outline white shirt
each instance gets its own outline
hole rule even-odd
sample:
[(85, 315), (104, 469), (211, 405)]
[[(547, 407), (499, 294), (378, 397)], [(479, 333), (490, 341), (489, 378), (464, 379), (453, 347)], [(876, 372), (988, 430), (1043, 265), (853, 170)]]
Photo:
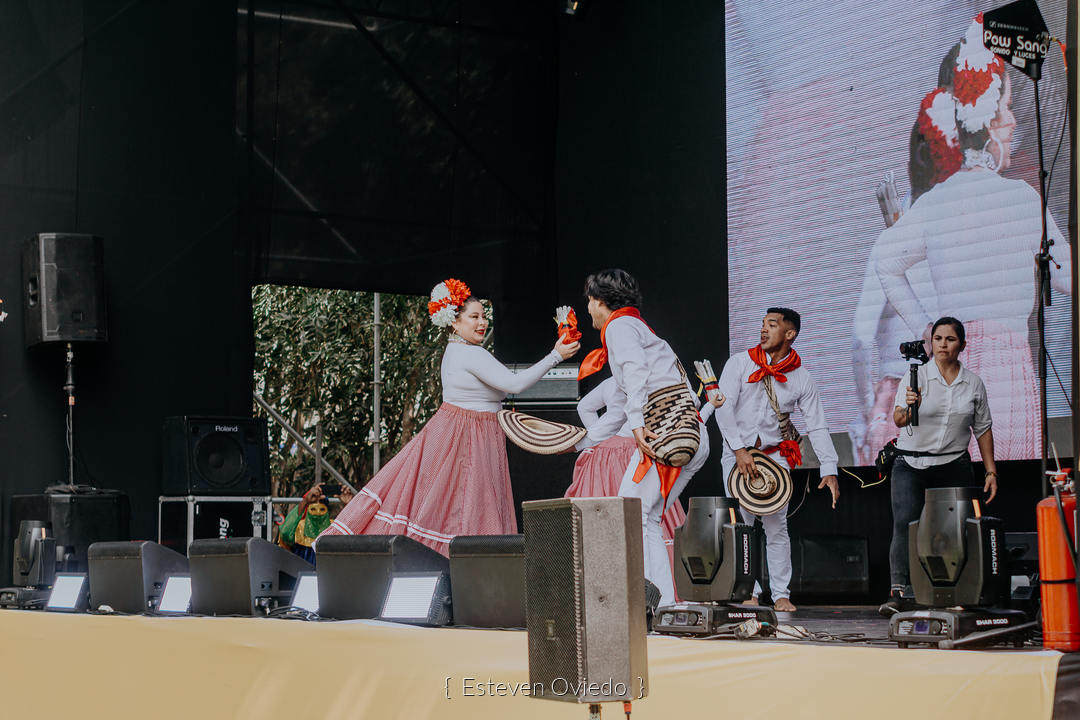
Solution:
[[(780, 444), (782, 440), (776, 415), (769, 402), (763, 381), (748, 383), (749, 376), (759, 368), (746, 351), (730, 357), (725, 365), (718, 383), (720, 391), (727, 399), (724, 405), (715, 411), (716, 422), (721, 431), (724, 441), (723, 463), (725, 467), (734, 463), (734, 450), (755, 446), (759, 438), (762, 447)], [(791, 413), (798, 407), (803, 417), (811, 444), (820, 462), (821, 476), (836, 475), (838, 458), (829, 433), (823, 408), (814, 380), (803, 366), (785, 373), (787, 382), (772, 382), (780, 412)]]
[[(625, 409), (626, 397), (612, 377), (605, 380), (581, 399), (577, 407), (578, 415), (588, 433), (575, 447), (578, 451), (596, 445), (616, 435), (624, 437), (632, 437), (632, 431), (627, 427)], [(606, 410), (602, 416), (598, 412), (606, 407)]]
[(640, 319), (630, 316), (621, 316), (607, 323), (604, 333), (612, 375), (617, 385), (626, 395), (626, 405), (627, 427), (631, 430), (644, 426), (643, 413), (648, 395), (657, 390), (684, 382), (677, 357), (666, 341), (659, 338)]
[(533, 385), (546, 373), (561, 361), (561, 357), (554, 349), (541, 360), (527, 369), (514, 373), (493, 357), (489, 351), (478, 345), (452, 342), (447, 345), (441, 364), (442, 390), (443, 401), (466, 409), (485, 412), (496, 412), (501, 409), (502, 401), (508, 393), (520, 393)]
[[(992, 421), (985, 387), (982, 380), (974, 373), (961, 366), (958, 374), (951, 385), (946, 383), (935, 361), (932, 360), (918, 369), (918, 383), (923, 392), (919, 411), (919, 425), (900, 428), (896, 447), (901, 449), (946, 454), (929, 457), (904, 457), (904, 462), (914, 468), (923, 469), (955, 460), (968, 447), (972, 433), (977, 439), (991, 427)], [(910, 382), (906, 378), (898, 387), (895, 402), (897, 408), (907, 408), (906, 393)]]

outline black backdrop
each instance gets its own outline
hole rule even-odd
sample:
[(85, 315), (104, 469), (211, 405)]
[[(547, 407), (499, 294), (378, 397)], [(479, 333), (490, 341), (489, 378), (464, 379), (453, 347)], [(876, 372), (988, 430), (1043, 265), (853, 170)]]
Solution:
[[(646, 319), (686, 361), (708, 356), (718, 365), (727, 355), (723, 4), (707, 0), (672, 3), (596, 0), (577, 16), (563, 15), (557, 2), (313, 0), (278, 2), (8, 0), (0, 8), (0, 296), (10, 317), (0, 327), (0, 533), (0, 581), (10, 573), (8, 497), (65, 480), (63, 368), (60, 348), (23, 349), (20, 257), (26, 238), (39, 231), (87, 231), (105, 237), (110, 342), (76, 349), (78, 480), (125, 491), (132, 497), (132, 537), (154, 537), (160, 480), (160, 426), (167, 414), (249, 414), (252, 362), (250, 284), (266, 282), (423, 294), (446, 275), (461, 277), (497, 305), (496, 352), (507, 363), (534, 360), (551, 346), (551, 307), (572, 301), (584, 317), (581, 287), (586, 272), (615, 264), (633, 272), (644, 286)], [(823, 493), (815, 491), (792, 523), (793, 533), (851, 532), (871, 538), (872, 572), (880, 579), (890, 521), (887, 485), (860, 492), (847, 477), (841, 509), (830, 513)], [(540, 462), (513, 477), (518, 499), (554, 494), (570, 479)], [(1000, 509), (1012, 529), (1032, 529), (1034, 493), (1007, 487)], [(718, 450), (686, 494), (715, 494), (720, 480)], [(1003, 471), (1003, 478), (1032, 475), (1030, 463)], [(591, 328), (584, 337), (586, 349), (599, 343)]]
[(9, 0), (0, 6), (0, 296), (10, 317), (0, 326), (0, 499), (4, 507), (0, 559), (0, 582), (10, 578), (8, 498), (66, 480), (64, 367), (62, 347), (23, 348), (20, 253), (28, 237), (42, 231), (90, 232), (104, 236), (109, 343), (75, 348), (77, 481), (125, 491), (131, 496), (133, 537), (156, 538), (156, 498), (159, 493), (161, 420), (165, 415), (190, 413), (249, 414), (253, 355), (249, 285), (244, 261), (236, 269), (236, 147), (234, 126), (236, 10), (227, 3), (203, 0), (170, 3), (105, 1)]

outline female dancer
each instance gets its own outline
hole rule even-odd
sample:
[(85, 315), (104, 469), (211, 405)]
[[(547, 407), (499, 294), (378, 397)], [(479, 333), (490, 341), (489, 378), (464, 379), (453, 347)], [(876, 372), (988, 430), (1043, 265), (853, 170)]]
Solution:
[(451, 330), (441, 366), (443, 404), (429, 422), (379, 473), (375, 474), (322, 535), (349, 534), (404, 534), (447, 556), (450, 541), (455, 535), (512, 534), (518, 530), (503, 436), (496, 415), (506, 394), (522, 392), (540, 379), (549, 369), (578, 352), (579, 343), (558, 341), (552, 351), (529, 369), (514, 374), (481, 346), (488, 324), (481, 304), (462, 281), (449, 279), (432, 290), (429, 313), (434, 324)]

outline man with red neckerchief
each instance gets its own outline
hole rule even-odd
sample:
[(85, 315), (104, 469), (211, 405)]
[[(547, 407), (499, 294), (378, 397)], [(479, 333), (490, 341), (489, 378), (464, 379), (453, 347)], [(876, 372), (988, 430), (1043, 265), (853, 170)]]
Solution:
[[(642, 319), (639, 310), (641, 295), (637, 282), (629, 273), (619, 269), (601, 270), (588, 277), (585, 284), (585, 293), (594, 327), (600, 330), (602, 347), (589, 353), (582, 363), (578, 378), (587, 377), (608, 363), (618, 388), (626, 395), (626, 427), (631, 430), (638, 447), (624, 473), (619, 488), (619, 497), (636, 497), (641, 500), (645, 577), (656, 585), (661, 593), (661, 605), (675, 603), (675, 597), (671, 566), (662, 536), (661, 518), (666, 505), (675, 502), (688, 481), (703, 465), (709, 454), (708, 436), (704, 424), (699, 424), (700, 444), (689, 463), (679, 469), (658, 463), (650, 443), (657, 437), (645, 428), (644, 411), (649, 394), (662, 389), (688, 383), (678, 359), (667, 342), (657, 336)], [(705, 412), (712, 411), (712, 406), (707, 404)]]
[[(790, 470), (802, 462), (797, 442), (782, 437), (778, 419), (767, 395), (765, 377), (769, 377), (780, 411), (785, 415), (797, 408), (801, 411), (811, 443), (820, 462), (822, 479), (818, 489), (829, 487), (834, 509), (839, 495), (837, 476), (837, 455), (831, 440), (816, 385), (792, 345), (801, 328), (801, 319), (798, 313), (788, 308), (768, 308), (760, 333), (760, 344), (744, 353), (737, 353), (728, 359), (719, 379), (719, 390), (728, 400), (714, 413), (724, 439), (722, 463), (725, 479), (736, 465), (743, 474), (757, 474), (749, 449), (758, 448), (771, 455), (777, 462)], [(787, 613), (796, 609), (790, 600), (791, 557), (786, 504), (778, 512), (761, 517), (766, 536), (770, 586), (775, 610)], [(755, 516), (746, 510), (741, 510), (745, 522), (753, 524)], [(755, 586), (755, 597), (761, 589)]]

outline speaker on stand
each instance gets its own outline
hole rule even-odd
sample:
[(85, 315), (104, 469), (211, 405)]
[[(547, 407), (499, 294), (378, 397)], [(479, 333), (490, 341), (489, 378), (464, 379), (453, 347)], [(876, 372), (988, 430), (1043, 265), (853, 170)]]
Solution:
[(73, 342), (105, 342), (107, 338), (103, 239), (93, 235), (62, 233), (39, 233), (31, 238), (24, 247), (23, 264), (24, 333), (27, 348), (64, 342), (66, 354), (64, 391), (66, 395), (66, 443), (68, 454), (67, 490), (75, 492), (74, 463), (74, 417), (75, 395)]

